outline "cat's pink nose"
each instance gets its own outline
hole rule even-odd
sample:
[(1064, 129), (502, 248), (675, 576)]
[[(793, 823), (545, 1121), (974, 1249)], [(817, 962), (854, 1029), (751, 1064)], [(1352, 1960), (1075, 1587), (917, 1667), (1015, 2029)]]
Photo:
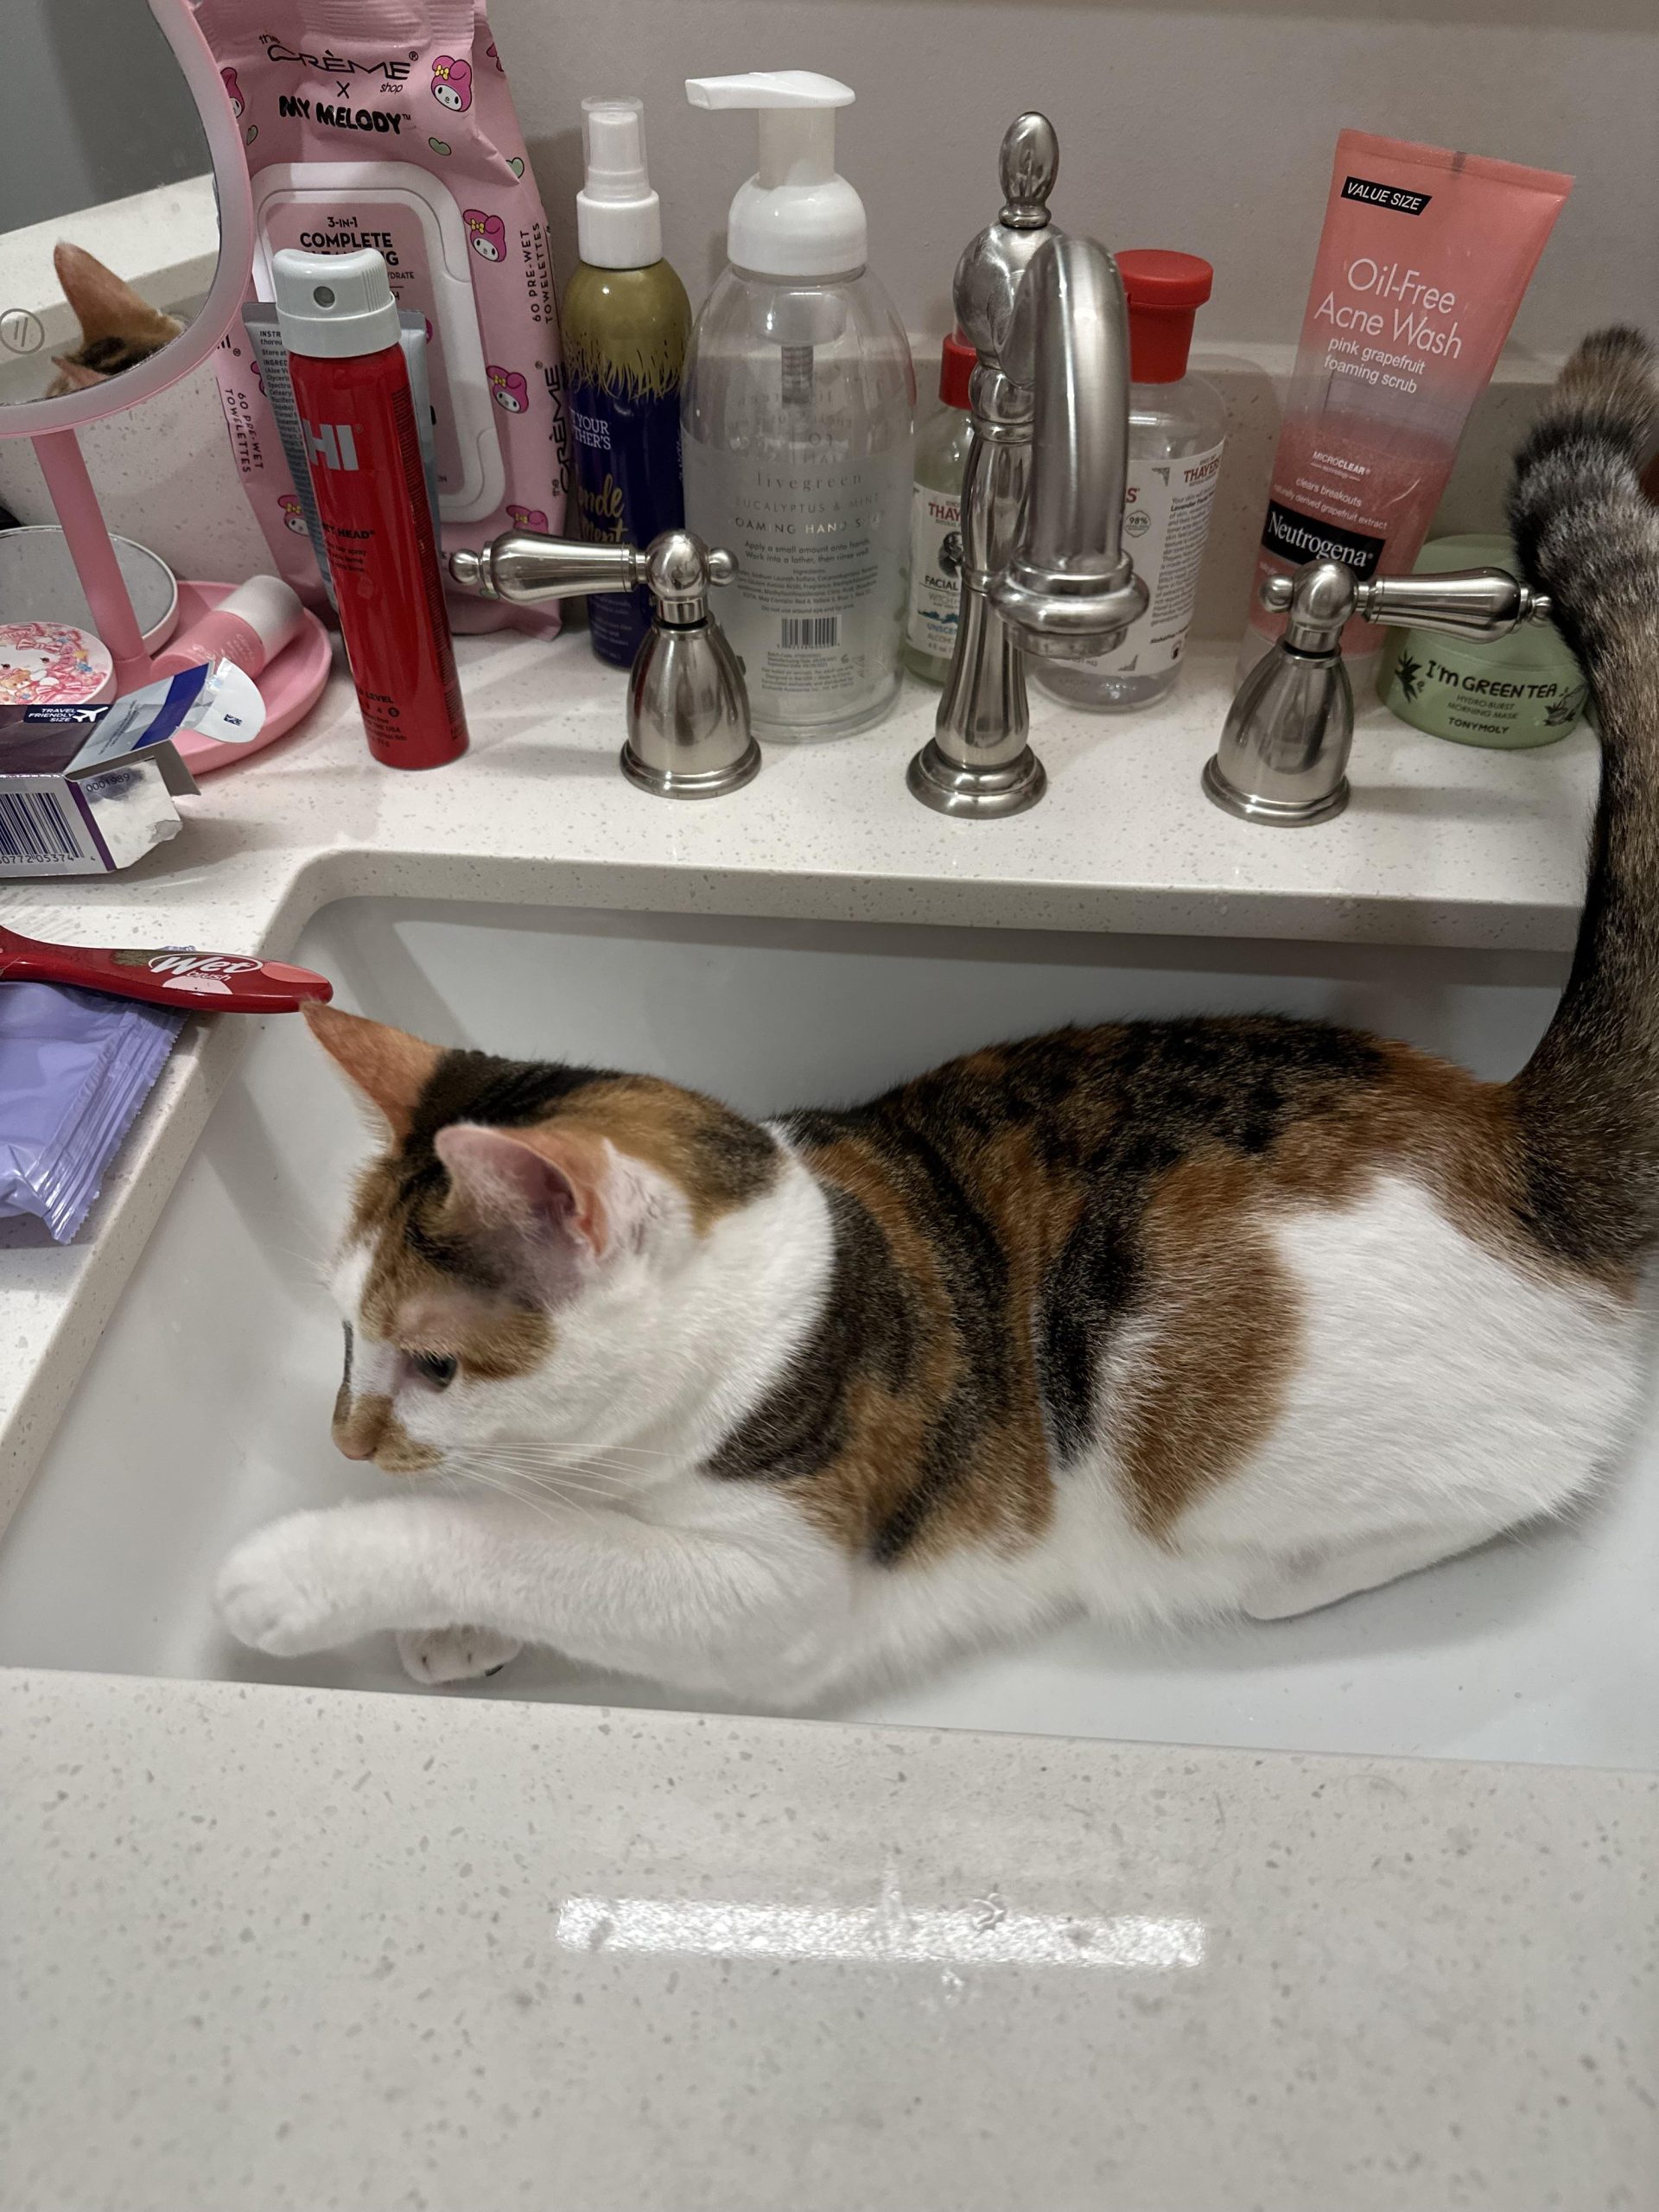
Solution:
[(357, 1399), (343, 1409), (337, 1408), (332, 1433), (338, 1449), (348, 1459), (359, 1461), (372, 1459), (380, 1446), (391, 1412), (391, 1399), (386, 1395), (376, 1394)]

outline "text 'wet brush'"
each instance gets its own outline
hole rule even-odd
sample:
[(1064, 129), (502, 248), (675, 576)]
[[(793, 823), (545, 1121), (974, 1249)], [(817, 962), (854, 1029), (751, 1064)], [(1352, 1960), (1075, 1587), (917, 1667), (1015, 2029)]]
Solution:
[(315, 972), (287, 963), (181, 948), (99, 949), (43, 943), (0, 925), (0, 981), (31, 981), (72, 985), (166, 1006), (194, 1007), (203, 1011), (268, 1014), (295, 1011), (308, 1001), (327, 1001), (334, 995), (331, 982)]

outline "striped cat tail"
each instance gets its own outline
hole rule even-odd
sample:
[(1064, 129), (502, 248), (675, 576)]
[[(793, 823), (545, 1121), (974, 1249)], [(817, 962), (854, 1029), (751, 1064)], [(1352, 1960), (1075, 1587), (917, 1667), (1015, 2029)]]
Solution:
[(1614, 327), (1587, 337), (1566, 365), (1539, 422), (1516, 461), (1509, 516), (1528, 581), (1551, 594), (1555, 620), (1590, 679), (1601, 731), (1602, 768), (1585, 903), (1570, 978), (1546, 1036), (1512, 1086), (1525, 1164), (1526, 1202), (1540, 1240), (1560, 1255), (1602, 1268), (1634, 1264), (1659, 1236), (1659, 512), (1643, 497), (1637, 474), (1659, 423), (1659, 391), (1653, 347), (1636, 331)]

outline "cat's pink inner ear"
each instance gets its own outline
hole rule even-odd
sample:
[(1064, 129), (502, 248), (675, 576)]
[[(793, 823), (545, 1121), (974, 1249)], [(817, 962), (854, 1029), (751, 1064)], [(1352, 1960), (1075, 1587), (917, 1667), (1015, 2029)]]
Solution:
[(302, 1009), (312, 1034), (387, 1124), (393, 1136), (401, 1141), (408, 1135), (420, 1096), (442, 1057), (442, 1049), (391, 1027), (315, 1001)]
[(60, 372), (50, 396), (58, 396), (63, 392), (87, 389), (109, 380), (105, 372), (91, 369), (67, 357), (54, 357), (54, 365)]
[(439, 1131), (434, 1144), (461, 1209), (481, 1226), (575, 1242), (594, 1258), (602, 1256), (608, 1241), (609, 1227), (604, 1196), (607, 1166), (603, 1146), (581, 1133), (544, 1128), (511, 1131), (460, 1122)]
[(65, 297), (79, 323), (84, 345), (111, 336), (160, 341), (177, 334), (182, 326), (174, 318), (153, 308), (130, 286), (87, 251), (66, 241), (59, 243), (54, 252), (54, 270)]

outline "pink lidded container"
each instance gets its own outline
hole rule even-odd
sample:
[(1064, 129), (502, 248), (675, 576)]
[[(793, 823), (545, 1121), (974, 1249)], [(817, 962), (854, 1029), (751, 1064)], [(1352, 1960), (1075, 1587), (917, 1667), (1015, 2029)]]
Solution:
[(90, 632), (67, 624), (42, 620), (0, 624), (0, 706), (81, 705), (101, 702), (115, 695), (114, 659), (101, 640)]

